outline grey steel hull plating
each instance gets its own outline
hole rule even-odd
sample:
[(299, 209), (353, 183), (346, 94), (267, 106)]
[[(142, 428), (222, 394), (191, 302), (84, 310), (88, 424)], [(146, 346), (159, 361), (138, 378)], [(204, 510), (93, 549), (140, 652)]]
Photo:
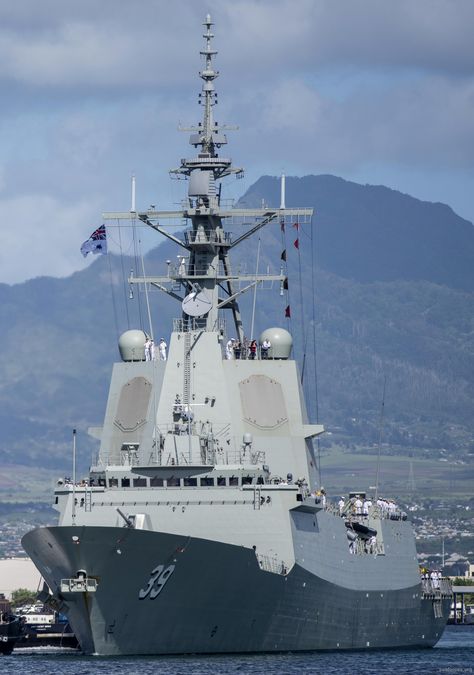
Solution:
[[(84, 653), (103, 655), (250, 652), (275, 651), (362, 649), (433, 646), (439, 639), (445, 626), (450, 600), (442, 600), (442, 616), (436, 619), (432, 601), (422, 598), (419, 585), (399, 590), (364, 591), (364, 579), (358, 592), (319, 578), (296, 564), (287, 576), (261, 570), (253, 551), (246, 548), (195, 538), (122, 528), (88, 526), (39, 528), (24, 536), (23, 545), (38, 567), (55, 595), (63, 602)], [(75, 576), (79, 568), (98, 581), (97, 592), (59, 595), (60, 580)], [(139, 599), (140, 590), (146, 590), (151, 571), (159, 565), (175, 565), (173, 570), (157, 597)]]

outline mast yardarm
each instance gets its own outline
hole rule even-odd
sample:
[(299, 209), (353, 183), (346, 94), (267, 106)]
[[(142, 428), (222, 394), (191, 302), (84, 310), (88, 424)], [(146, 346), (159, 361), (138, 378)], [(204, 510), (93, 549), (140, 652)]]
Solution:
[[(203, 108), (202, 122), (183, 130), (191, 131), (189, 142), (198, 152), (194, 157), (181, 159), (179, 167), (169, 172), (187, 180), (187, 197), (182, 201), (182, 211), (168, 212), (150, 210), (136, 213), (138, 219), (169, 239), (186, 251), (189, 255), (178, 255), (179, 265), (168, 268), (167, 276), (131, 276), (128, 282), (150, 284), (182, 303), (182, 318), (177, 326), (184, 331), (195, 329), (223, 332), (225, 322), (221, 320), (221, 309), (231, 313), (234, 328), (228, 328), (241, 341), (245, 340), (239, 305), (239, 297), (263, 281), (284, 281), (284, 274), (250, 274), (232, 269), (229, 254), (230, 250), (273, 220), (286, 218), (311, 219), (312, 209), (292, 209), (264, 207), (257, 209), (226, 208), (221, 199), (222, 178), (234, 174), (241, 178), (243, 169), (232, 167), (232, 158), (219, 156), (218, 151), (228, 142), (224, 130), (238, 127), (221, 126), (214, 120), (213, 108), (218, 103), (213, 81), (220, 75), (213, 65), (217, 52), (213, 46), (212, 20), (208, 14), (204, 22), (204, 47), (199, 51), (204, 64), (199, 73), (202, 83), (199, 101)], [(166, 230), (162, 223), (171, 219), (186, 220), (190, 225), (181, 239)], [(234, 226), (242, 225), (245, 231), (235, 237), (225, 230), (225, 222)], [(105, 213), (104, 219), (129, 219), (131, 214)]]

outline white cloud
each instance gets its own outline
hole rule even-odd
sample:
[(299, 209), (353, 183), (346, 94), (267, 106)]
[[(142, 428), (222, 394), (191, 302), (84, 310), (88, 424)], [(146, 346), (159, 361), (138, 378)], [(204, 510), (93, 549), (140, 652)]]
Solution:
[(69, 205), (60, 204), (53, 196), (43, 194), (0, 200), (0, 221), (2, 225), (0, 255), (0, 282), (14, 283), (36, 276), (66, 276), (86, 265), (80, 255), (80, 245), (90, 234), (84, 225), (89, 219), (94, 206), (84, 201)]
[(471, 114), (474, 104), (474, 79), (451, 80), (439, 77), (425, 78), (394, 84), (392, 88), (380, 87), (367, 83), (342, 100), (328, 95), (322, 96), (316, 88), (301, 80), (294, 78), (263, 89), (257, 94), (247, 92), (244, 104), (238, 107), (241, 114), (243, 106), (260, 110), (250, 129), (244, 129), (243, 135), (254, 150), (276, 160), (285, 157), (292, 163), (299, 162), (301, 167), (324, 170), (351, 169), (362, 163), (383, 161), (414, 166), (436, 166), (467, 169), (473, 167), (474, 118)]
[[(416, 196), (418, 185), (426, 198), (445, 200), (472, 218), (474, 213), (470, 200), (474, 137), (474, 43), (469, 32), (474, 22), (474, 3), (470, 0), (397, 0), (205, 0), (146, 0), (124, 3), (113, 0), (41, 0), (0, 4), (0, 91), (4, 104), (0, 110), (0, 200), (1, 279), (12, 283), (39, 274), (66, 275), (85, 264), (77, 253), (80, 243), (100, 221), (102, 210), (129, 209), (129, 177), (132, 170), (137, 176), (137, 199), (140, 207), (155, 203), (169, 209), (182, 198), (181, 184), (169, 183), (166, 172), (193, 151), (187, 144), (187, 135), (176, 133), (177, 123), (195, 124), (202, 116), (197, 104), (203, 18), (209, 10), (215, 22), (219, 103), (216, 119), (241, 126), (240, 134), (229, 134), (228, 154), (258, 177), (258, 172), (327, 173), (366, 177), (367, 182), (378, 182), (379, 173), (396, 178), (398, 172), (405, 190)], [(428, 181), (419, 178), (438, 171), (431, 194)], [(413, 176), (412, 187), (407, 186), (406, 176)], [(52, 234), (54, 246), (44, 244)]]
[(384, 0), (212, 0), (205, 2), (185, 0), (170, 4), (167, 0), (142, 0), (138, 3), (119, 3), (114, 0), (78, 2), (59, 0), (22, 0), (16, 7), (0, 7), (0, 77), (34, 86), (102, 87), (106, 92), (113, 88), (155, 84), (171, 86), (187, 78), (186, 67), (199, 42), (201, 23), (208, 10), (213, 16), (218, 47), (223, 51), (221, 62), (232, 75), (244, 83), (259, 79), (263, 75), (272, 79), (276, 73), (311, 73), (336, 66), (346, 68), (418, 68), (430, 71), (469, 74), (474, 66), (474, 53), (471, 31), (474, 20), (474, 4), (469, 0), (399, 0), (395, 3)]

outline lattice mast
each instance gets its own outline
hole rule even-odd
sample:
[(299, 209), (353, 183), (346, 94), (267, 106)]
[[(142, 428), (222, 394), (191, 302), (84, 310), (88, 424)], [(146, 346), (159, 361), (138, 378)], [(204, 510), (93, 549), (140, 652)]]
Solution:
[[(221, 179), (234, 173), (238, 177), (243, 175), (243, 169), (232, 167), (232, 159), (219, 156), (218, 151), (228, 143), (224, 131), (238, 128), (218, 124), (214, 119), (213, 110), (218, 101), (213, 81), (220, 75), (214, 67), (214, 59), (217, 53), (212, 44), (213, 34), (211, 16), (207, 15), (204, 24), (204, 47), (200, 52), (204, 64), (199, 76), (203, 81), (199, 98), (203, 111), (202, 121), (196, 126), (179, 129), (191, 132), (189, 144), (199, 151), (195, 157), (181, 159), (180, 166), (170, 171), (171, 176), (188, 180), (188, 189), (182, 212), (163, 212), (151, 210), (134, 214), (143, 222), (170, 239), (187, 251), (188, 255), (181, 256), (180, 263), (165, 277), (131, 277), (129, 283), (149, 283), (182, 302), (182, 325), (185, 330), (193, 329), (197, 323), (200, 330), (215, 331), (219, 329), (219, 310), (231, 309), (236, 336), (243, 341), (244, 335), (237, 297), (261, 281), (283, 281), (283, 275), (233, 275), (228, 254), (230, 249), (276, 218), (293, 217), (311, 218), (312, 209), (278, 209), (274, 208), (248, 209), (224, 209), (221, 204)], [(159, 222), (167, 219), (189, 219), (192, 227), (184, 233), (184, 239), (180, 239), (163, 229)], [(252, 226), (232, 241), (230, 234), (224, 230), (223, 223), (227, 219), (234, 223)], [(104, 219), (130, 219), (130, 214), (118, 213), (104, 213)], [(177, 284), (181, 289), (182, 295), (176, 289)]]

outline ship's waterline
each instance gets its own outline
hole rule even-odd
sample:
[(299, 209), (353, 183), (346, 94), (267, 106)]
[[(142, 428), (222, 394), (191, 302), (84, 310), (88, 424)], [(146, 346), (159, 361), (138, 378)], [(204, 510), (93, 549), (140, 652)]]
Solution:
[[(416, 584), (410, 588), (391, 590), (357, 590), (332, 583), (313, 574), (296, 564), (288, 575), (262, 571), (254, 551), (240, 547), (187, 537), (126, 529), (91, 527), (64, 527), (37, 530), (27, 535), (25, 543), (35, 560), (39, 560), (46, 579), (53, 588), (56, 578), (65, 578), (88, 563), (88, 575), (98, 581), (96, 593), (63, 593), (64, 599), (83, 650), (87, 653), (107, 655), (121, 654), (242, 652), (326, 649), (381, 648), (403, 646), (432, 646), (438, 641), (444, 628), (445, 618), (433, 621), (432, 602), (420, 602), (420, 586)], [(163, 584), (153, 570), (167, 572)], [(348, 570), (348, 575), (356, 574), (361, 570)], [(444, 600), (445, 610), (449, 610), (449, 600)], [(381, 619), (374, 624), (374, 615)]]

